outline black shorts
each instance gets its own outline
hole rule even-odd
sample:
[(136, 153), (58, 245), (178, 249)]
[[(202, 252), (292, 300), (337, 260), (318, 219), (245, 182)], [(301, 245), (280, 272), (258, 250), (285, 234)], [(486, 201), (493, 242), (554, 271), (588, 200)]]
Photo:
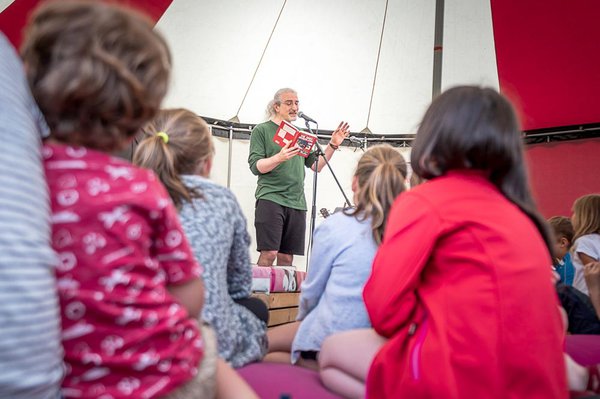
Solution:
[(285, 254), (304, 255), (306, 220), (306, 211), (285, 207), (268, 200), (259, 199), (256, 201), (255, 214), (255, 222), (257, 245), (257, 251), (277, 251)]
[(318, 361), (318, 358), (319, 352), (315, 351), (300, 351), (300, 357), (305, 360), (311, 360)]

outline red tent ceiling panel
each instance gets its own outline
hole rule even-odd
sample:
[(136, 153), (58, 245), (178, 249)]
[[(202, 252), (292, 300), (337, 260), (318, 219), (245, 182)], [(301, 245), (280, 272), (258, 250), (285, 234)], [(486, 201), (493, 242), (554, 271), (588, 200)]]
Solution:
[(600, 139), (591, 139), (566, 142), (560, 142), (528, 146), (526, 152), (532, 187), (540, 210), (545, 217), (549, 217), (559, 215), (570, 216), (572, 204), (576, 198), (586, 194), (600, 192), (600, 179), (597, 174), (600, 169)]
[(509, 96), (520, 109), (524, 130), (584, 124), (600, 123), (600, 30), (596, 27), (600, 17), (600, 2), (596, 0), (547, 0), (543, 1), (519, 0), (491, 0), (495, 46), (499, 79), (501, 91)]
[[(0, 29), (17, 49), (20, 45), (22, 36), (22, 30), (25, 25), (30, 13), (42, 0), (14, 0), (0, 15)], [(151, 19), (157, 22), (167, 9), (173, 0), (120, 0), (111, 2), (114, 3), (127, 5), (140, 10), (150, 16)]]

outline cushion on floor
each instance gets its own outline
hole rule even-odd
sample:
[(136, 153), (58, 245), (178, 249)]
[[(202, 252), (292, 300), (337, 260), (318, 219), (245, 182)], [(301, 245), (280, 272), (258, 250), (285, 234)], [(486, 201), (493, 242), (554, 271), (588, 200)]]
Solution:
[(256, 363), (245, 366), (237, 370), (241, 376), (245, 379), (256, 392), (261, 399), (280, 399), (282, 395), (286, 394), (293, 399), (339, 399), (340, 397), (327, 390), (321, 383), (317, 372), (300, 367), (287, 364), (277, 363), (264, 363)]
[(567, 335), (566, 340), (566, 352), (577, 362), (585, 366), (589, 365), (600, 364), (600, 335)]

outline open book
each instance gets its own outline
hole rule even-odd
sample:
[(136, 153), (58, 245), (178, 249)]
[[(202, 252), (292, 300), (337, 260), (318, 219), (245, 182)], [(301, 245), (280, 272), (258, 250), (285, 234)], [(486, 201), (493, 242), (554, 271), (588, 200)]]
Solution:
[(299, 147), (299, 155), (305, 158), (308, 157), (313, 146), (317, 140), (317, 136), (308, 132), (301, 131), (287, 121), (282, 121), (273, 139), (274, 142), (282, 147), (289, 143), (291, 148), (295, 146)]

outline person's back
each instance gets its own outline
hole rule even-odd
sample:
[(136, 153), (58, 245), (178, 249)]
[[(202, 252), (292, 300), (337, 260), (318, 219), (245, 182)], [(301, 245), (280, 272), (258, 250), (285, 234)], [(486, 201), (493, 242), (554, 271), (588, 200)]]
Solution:
[(233, 193), (228, 189), (209, 180), (214, 153), (211, 131), (203, 119), (187, 109), (164, 109), (142, 128), (143, 138), (135, 150), (132, 161), (136, 165), (154, 171), (168, 191), (173, 202), (178, 209), (182, 225), (196, 258), (205, 267), (202, 276), (205, 283), (205, 303), (200, 317), (214, 328), (218, 337), (218, 351), (220, 356), (234, 367), (240, 367), (248, 363), (262, 359), (266, 350), (266, 325), (268, 318), (268, 309), (260, 299), (251, 297), (252, 274), (249, 251), (250, 240), (244, 215)]
[(50, 227), (48, 195), (43, 173), (40, 154), (40, 139), (46, 128), (39, 112), (29, 92), (17, 54), (1, 33), (0, 36), (0, 135), (3, 151), (0, 161), (0, 264), (0, 296), (3, 302), (0, 311), (0, 397), (16, 399), (59, 398), (59, 388), (63, 372), (59, 317), (54, 275), (55, 256), (50, 247)]
[(202, 314), (202, 319), (210, 323), (217, 331), (220, 356), (236, 367), (240, 367), (248, 363), (261, 360), (266, 352), (267, 347), (266, 334), (266, 324), (258, 319), (250, 310), (234, 301), (250, 297), (252, 279), (249, 249), (250, 239), (247, 232), (246, 221), (234, 194), (229, 190), (201, 176), (185, 175), (181, 177), (185, 186), (202, 193), (202, 198), (197, 198), (183, 204), (180, 213), (181, 223), (197, 258), (204, 267), (203, 279), (206, 287), (205, 305)]
[(51, 130), (42, 151), (50, 197), (52, 229), (51, 241), (59, 260), (56, 270), (62, 320), (62, 338), (67, 366), (62, 392), (63, 397), (90, 398), (158, 397), (192, 386), (211, 391), (215, 361), (209, 368), (208, 342), (193, 316), (201, 311), (203, 295), (200, 268), (189, 248), (174, 208), (161, 184), (150, 171), (140, 169), (110, 155), (112, 151), (122, 148), (145, 122), (156, 113), (166, 92), (170, 66), (170, 54), (164, 41), (147, 18), (130, 10), (101, 2), (63, 1), (45, 3), (32, 13), (22, 47), (29, 86)]
[[(378, 246), (373, 237), (371, 226), (371, 218), (361, 218), (338, 211), (317, 227), (314, 237), (319, 244), (314, 246), (310, 264), (309, 276), (303, 283), (297, 319), (302, 321), (294, 338), (292, 346), (292, 363), (296, 363), (303, 351), (319, 351), (325, 338), (336, 332), (370, 327), (370, 322), (362, 298), (363, 287), (370, 274), (372, 261)], [(314, 277), (310, 272), (314, 270)]]
[[(92, 397), (103, 394), (119, 397), (144, 394), (155, 389), (157, 393), (166, 393), (190, 379), (201, 358), (203, 342), (194, 319), (188, 317), (187, 310), (166, 287), (189, 282), (200, 273), (190, 251), (164, 189), (149, 171), (139, 169), (123, 161), (89, 149), (52, 144), (44, 146), (46, 172), (52, 199), (54, 245), (61, 261), (57, 273), (63, 318), (63, 342), (66, 354), (65, 359), (70, 368), (63, 384), (63, 394), (68, 397)], [(179, 337), (174, 342), (168, 337)], [(104, 386), (97, 389), (98, 382)]]
[[(534, 224), (513, 204), (508, 201), (479, 171), (452, 171), (402, 195), (400, 209), (395, 209), (390, 217), (388, 234), (394, 235), (397, 221), (394, 217), (403, 219), (402, 226), (406, 225), (407, 213), (414, 209), (410, 219), (422, 218), (434, 232), (437, 239), (416, 291), (421, 303), (424, 320), (415, 319), (420, 328), (417, 334), (419, 340), (428, 339), (427, 344), (419, 348), (421, 362), (413, 362), (397, 383), (405, 383), (412, 378), (420, 378), (429, 395), (455, 397), (487, 397), (491, 390), (498, 397), (510, 397), (511, 392), (528, 392), (537, 398), (545, 391), (551, 398), (557, 387), (551, 387), (552, 364), (562, 368), (561, 353), (547, 348), (559, 348), (561, 344), (560, 326), (542, 328), (558, 323), (556, 301), (547, 301), (554, 296), (550, 282), (550, 260), (547, 249)], [(431, 245), (422, 235), (414, 234), (415, 245)], [(532, 285), (531, 281), (547, 281), (548, 284)], [(534, 381), (549, 381), (541, 387)], [(382, 356), (396, 356), (393, 351)], [(404, 241), (407, 249), (414, 245)], [(525, 367), (528, 371), (524, 378), (522, 371)]]
[[(583, 235), (575, 239), (573, 244), (571, 260), (575, 271), (573, 281), (573, 286), (585, 294), (589, 296), (589, 289), (584, 278), (583, 270), (585, 265), (591, 262), (600, 260), (600, 234), (596, 233)], [(588, 256), (587, 260), (582, 260), (582, 254)]]
[(429, 181), (399, 196), (392, 209), (384, 239), (373, 263), (373, 270), (363, 294), (374, 329), (385, 341), (371, 363), (366, 385), (368, 397), (525, 398), (563, 398), (568, 395), (563, 351), (564, 332), (551, 277), (551, 254), (554, 243), (546, 223), (537, 212), (528, 185), (519, 126), (512, 105), (493, 89), (464, 86), (449, 89), (434, 100), (425, 114), (411, 152), (411, 164), (418, 175)]
[(589, 194), (581, 197), (576, 200), (573, 205), (573, 212), (572, 221), (575, 232), (572, 249), (572, 261), (575, 271), (573, 282), (573, 286), (585, 294), (590, 295), (589, 288), (584, 277), (584, 269), (587, 264), (600, 261), (600, 194)]

